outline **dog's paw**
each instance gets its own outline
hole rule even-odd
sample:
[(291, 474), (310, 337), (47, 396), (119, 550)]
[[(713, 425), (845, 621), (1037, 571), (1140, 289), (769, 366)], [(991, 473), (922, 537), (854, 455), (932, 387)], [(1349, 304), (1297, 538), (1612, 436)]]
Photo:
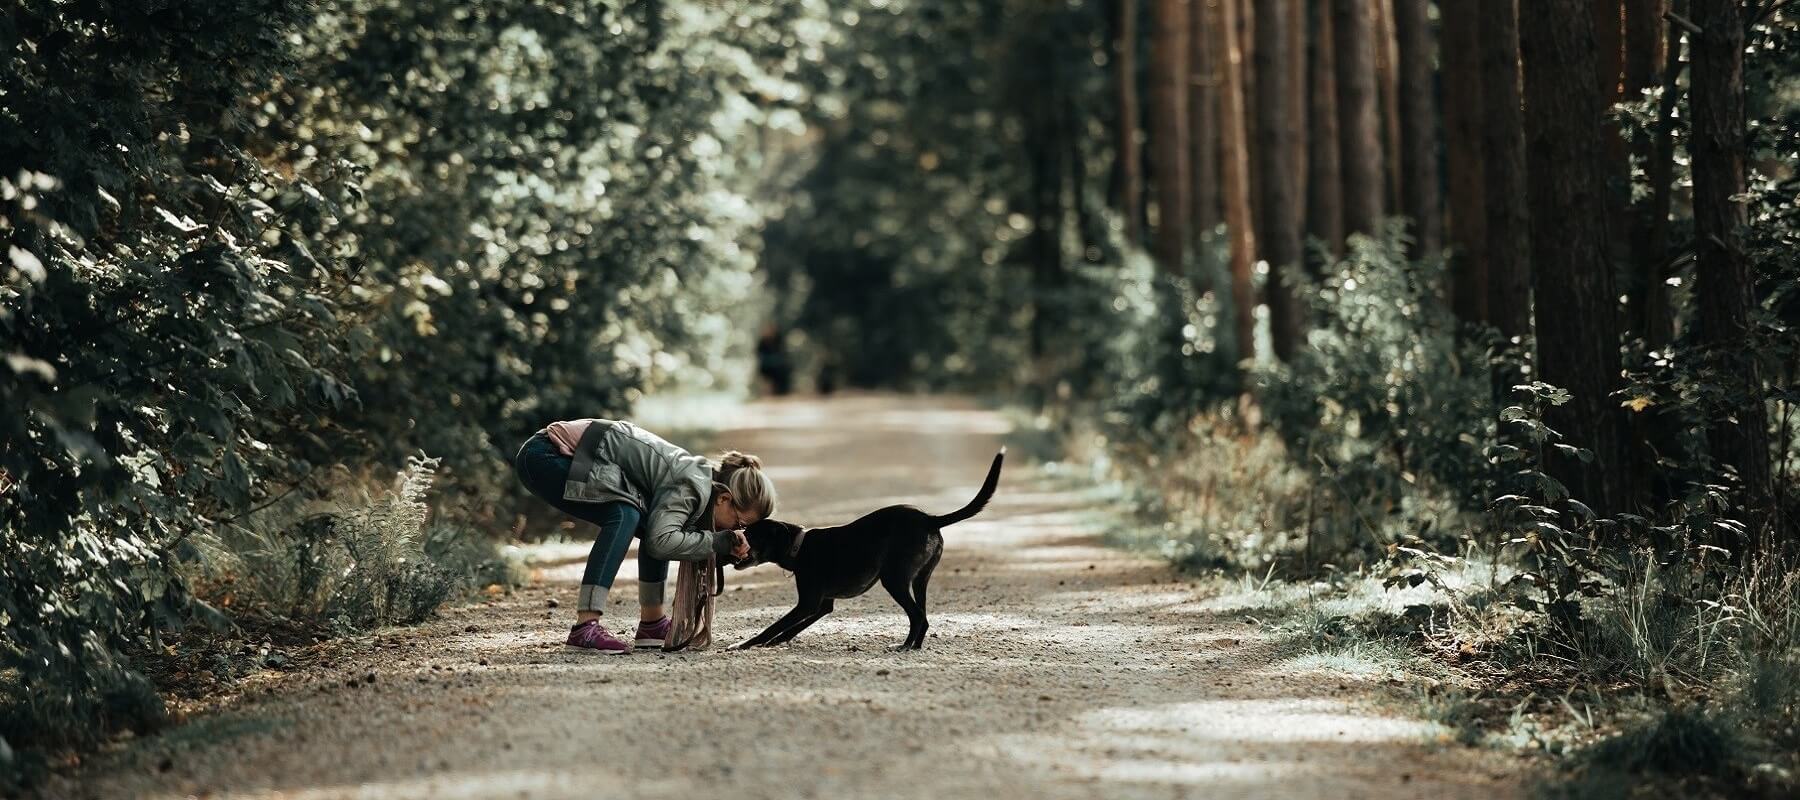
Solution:
[(725, 649), (732, 651), (741, 651), (749, 649), (754, 646), (749, 639), (729, 646)]

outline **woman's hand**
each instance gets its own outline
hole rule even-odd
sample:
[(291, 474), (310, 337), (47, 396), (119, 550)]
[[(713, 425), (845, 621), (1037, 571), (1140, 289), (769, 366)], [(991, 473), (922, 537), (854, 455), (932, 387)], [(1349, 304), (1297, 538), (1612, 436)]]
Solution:
[(734, 544), (731, 551), (734, 561), (742, 561), (748, 557), (750, 553), (750, 547), (744, 532), (740, 530), (733, 531), (734, 539)]

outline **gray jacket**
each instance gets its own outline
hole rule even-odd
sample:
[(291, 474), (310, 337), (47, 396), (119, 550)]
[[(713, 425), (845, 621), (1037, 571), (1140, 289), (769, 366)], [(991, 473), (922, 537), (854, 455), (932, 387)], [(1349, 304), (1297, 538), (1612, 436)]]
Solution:
[(563, 495), (565, 500), (585, 502), (626, 501), (645, 515), (641, 551), (654, 558), (683, 561), (703, 560), (712, 555), (728, 556), (736, 539), (730, 531), (711, 531), (712, 463), (628, 422), (592, 418), (577, 445)]

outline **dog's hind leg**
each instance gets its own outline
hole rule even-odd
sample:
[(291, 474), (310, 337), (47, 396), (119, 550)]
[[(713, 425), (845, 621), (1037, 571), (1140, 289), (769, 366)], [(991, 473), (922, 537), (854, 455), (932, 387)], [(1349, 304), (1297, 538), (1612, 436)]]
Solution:
[(942, 551), (940, 542), (933, 554), (926, 562), (911, 582), (912, 596), (919, 610), (919, 617), (922, 622), (916, 633), (909, 633), (908, 642), (914, 650), (922, 648), (924, 631), (928, 624), (925, 618), (927, 603), (927, 589), (930, 578), (941, 557)]
[(909, 622), (909, 632), (904, 642), (893, 649), (898, 650), (920, 649), (928, 624), (923, 607), (911, 596), (908, 576), (891, 572), (882, 576), (881, 582), (891, 595), (907, 614)]
[(764, 644), (764, 646), (776, 646), (786, 643), (812, 624), (830, 613), (834, 610), (834, 600), (827, 598), (817, 612), (786, 628)]

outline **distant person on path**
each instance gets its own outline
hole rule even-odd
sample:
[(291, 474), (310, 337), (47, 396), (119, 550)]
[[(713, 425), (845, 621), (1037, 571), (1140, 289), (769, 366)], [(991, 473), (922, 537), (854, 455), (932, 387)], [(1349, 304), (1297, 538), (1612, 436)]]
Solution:
[(756, 356), (758, 373), (767, 383), (770, 393), (776, 396), (784, 396), (792, 392), (792, 380), (793, 368), (787, 353), (782, 332), (776, 325), (770, 324), (764, 328), (756, 343)]
[(567, 639), (568, 646), (605, 654), (629, 653), (633, 647), (600, 625), (608, 594), (634, 534), (642, 539), (639, 552), (640, 621), (634, 637), (636, 646), (662, 646), (673, 624), (664, 611), (664, 589), (670, 560), (697, 561), (713, 556), (734, 561), (747, 557), (750, 549), (741, 529), (774, 513), (777, 491), (757, 457), (728, 450), (716, 465), (628, 422), (596, 419), (553, 422), (529, 438), (515, 456), (515, 471), (527, 489), (563, 512), (600, 527), (586, 564), (577, 607), (577, 620)]

